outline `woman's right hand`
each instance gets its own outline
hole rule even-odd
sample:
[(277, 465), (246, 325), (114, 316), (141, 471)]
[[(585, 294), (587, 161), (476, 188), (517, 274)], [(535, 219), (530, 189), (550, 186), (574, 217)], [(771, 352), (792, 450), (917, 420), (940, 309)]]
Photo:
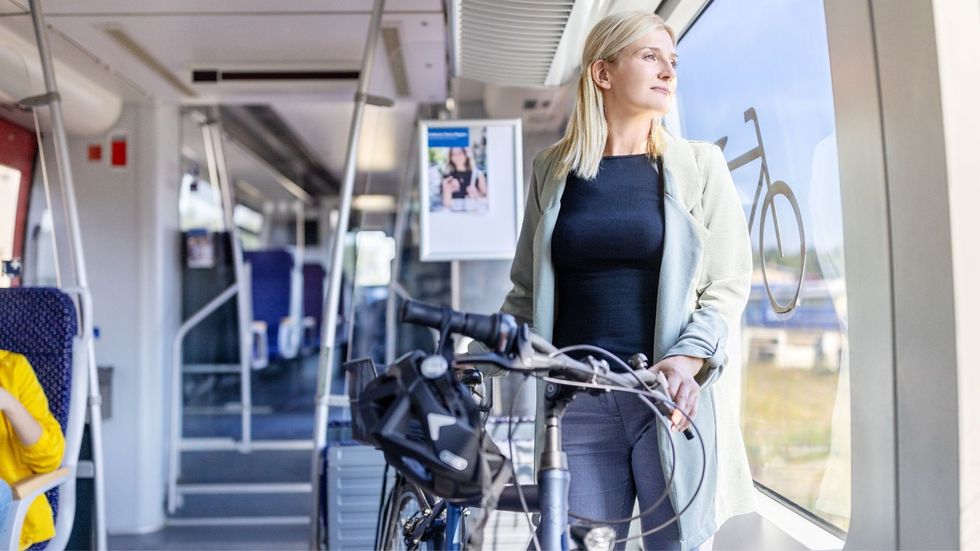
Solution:
[(443, 179), (442, 183), (443, 193), (454, 193), (459, 191), (460, 187), (459, 181), (454, 177), (449, 176)]
[(682, 431), (690, 427), (690, 422), (697, 414), (700, 390), (700, 386), (694, 378), (704, 364), (703, 359), (680, 355), (666, 358), (649, 368), (655, 372), (660, 372), (664, 374), (669, 385), (668, 393), (677, 406), (671, 415), (672, 429), (676, 431)]

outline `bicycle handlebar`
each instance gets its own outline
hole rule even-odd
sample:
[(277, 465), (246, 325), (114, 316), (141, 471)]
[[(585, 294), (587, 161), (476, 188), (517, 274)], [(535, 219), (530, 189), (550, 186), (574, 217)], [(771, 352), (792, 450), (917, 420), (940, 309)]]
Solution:
[[(502, 313), (486, 315), (459, 312), (447, 307), (438, 307), (407, 299), (400, 309), (400, 321), (425, 326), (441, 330), (445, 327), (451, 332), (468, 336), (485, 344), (494, 352), (516, 357), (516, 362), (512, 360), (502, 362), (500, 357), (492, 358), (482, 355), (461, 355), (456, 358), (462, 362), (480, 363), (480, 360), (489, 361), (512, 371), (540, 371), (561, 370), (563, 375), (571, 381), (585, 383), (602, 380), (614, 385), (630, 388), (658, 384), (657, 374), (647, 370), (635, 371), (630, 375), (613, 372), (608, 369), (576, 360), (564, 354), (557, 354), (557, 348), (541, 336), (524, 331), (525, 339), (517, 338), (522, 334), (514, 316)], [(530, 349), (521, 350), (521, 340), (529, 341)]]
[[(599, 370), (596, 366), (583, 363), (564, 355), (555, 355), (558, 349), (545, 339), (537, 335), (531, 334), (531, 342), (536, 354), (546, 355), (545, 363), (553, 367), (562, 367), (567, 368), (563, 372), (566, 376), (574, 374), (579, 376), (572, 380), (579, 382), (589, 382), (598, 379), (603, 379), (617, 386), (632, 388), (639, 387), (662, 395), (653, 402), (656, 408), (667, 418), (671, 418), (672, 412), (665, 382), (661, 380), (661, 374), (648, 370), (635, 370), (628, 374), (613, 372), (608, 369)], [(695, 437), (691, 428), (685, 428), (683, 434), (689, 441)], [(658, 391), (657, 386), (661, 387)]]

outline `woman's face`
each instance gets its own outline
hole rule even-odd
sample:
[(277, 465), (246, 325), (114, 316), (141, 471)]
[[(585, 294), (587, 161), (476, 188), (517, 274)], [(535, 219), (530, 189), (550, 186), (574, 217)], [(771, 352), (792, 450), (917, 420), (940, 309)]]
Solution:
[(673, 42), (669, 34), (662, 28), (651, 31), (623, 49), (613, 62), (597, 61), (593, 66), (593, 78), (602, 91), (607, 108), (619, 108), (631, 112), (663, 116), (669, 111), (676, 88), (676, 53)]
[(450, 152), (450, 162), (458, 168), (464, 168), (467, 161), (467, 157), (465, 151), (461, 148), (452, 148)]

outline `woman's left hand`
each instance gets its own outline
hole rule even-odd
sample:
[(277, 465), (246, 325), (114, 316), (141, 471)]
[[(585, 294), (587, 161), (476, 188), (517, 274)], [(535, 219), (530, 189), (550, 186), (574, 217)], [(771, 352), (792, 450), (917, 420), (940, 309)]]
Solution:
[[(669, 394), (677, 406), (671, 415), (672, 429), (676, 431), (682, 431), (691, 426), (688, 418), (693, 419), (697, 414), (700, 386), (693, 377), (703, 368), (704, 359), (687, 356), (672, 356), (662, 360), (649, 369), (663, 373), (667, 379)], [(686, 418), (681, 412), (686, 413)]]

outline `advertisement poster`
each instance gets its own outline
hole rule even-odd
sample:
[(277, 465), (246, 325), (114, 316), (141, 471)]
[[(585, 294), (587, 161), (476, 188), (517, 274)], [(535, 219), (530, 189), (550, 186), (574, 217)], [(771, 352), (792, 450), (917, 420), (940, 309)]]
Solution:
[(520, 120), (493, 120), (471, 121), (424, 121), (420, 124), (421, 162), (421, 261), (504, 259), (513, 256), (522, 215), (523, 199)]
[(187, 231), (185, 235), (186, 255), (186, 260), (188, 268), (195, 269), (209, 269), (215, 267), (215, 258), (214, 243), (211, 232), (206, 229), (196, 228)]

